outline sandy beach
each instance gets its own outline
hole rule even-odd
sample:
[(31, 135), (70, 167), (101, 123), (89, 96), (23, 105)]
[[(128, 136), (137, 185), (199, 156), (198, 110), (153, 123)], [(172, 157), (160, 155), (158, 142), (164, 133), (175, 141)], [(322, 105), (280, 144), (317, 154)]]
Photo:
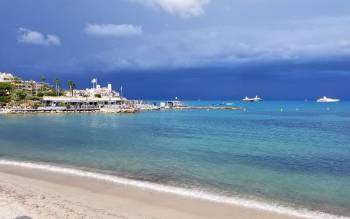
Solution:
[(76, 176), (72, 176), (40, 170), (36, 170), (20, 167), (0, 165), (0, 218), (14, 218), (20, 216), (27, 216), (33, 218), (100, 218), (161, 219), (159, 218), (176, 219), (181, 218), (185, 219), (214, 218), (233, 218), (282, 219), (296, 219), (297, 217), (249, 208), (238, 206), (215, 203), (203, 200), (195, 199), (169, 194), (105, 182)]

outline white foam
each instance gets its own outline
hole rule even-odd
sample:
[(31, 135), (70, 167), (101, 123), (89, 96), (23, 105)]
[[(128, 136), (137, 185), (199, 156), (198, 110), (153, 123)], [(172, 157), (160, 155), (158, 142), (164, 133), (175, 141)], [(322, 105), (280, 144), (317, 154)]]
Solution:
[(191, 198), (205, 200), (213, 202), (233, 205), (256, 209), (305, 218), (314, 219), (350, 219), (350, 217), (338, 216), (326, 213), (308, 210), (309, 209), (297, 209), (276, 204), (260, 202), (261, 201), (250, 200), (242, 198), (223, 196), (213, 194), (203, 191), (186, 189), (154, 183), (123, 178), (116, 176), (109, 175), (87, 171), (76, 169), (36, 163), (28, 162), (23, 162), (7, 160), (0, 160), (0, 165), (13, 166), (38, 170), (40, 170), (69, 175), (82, 177), (99, 180), (121, 185), (125, 185), (165, 193), (178, 195)]

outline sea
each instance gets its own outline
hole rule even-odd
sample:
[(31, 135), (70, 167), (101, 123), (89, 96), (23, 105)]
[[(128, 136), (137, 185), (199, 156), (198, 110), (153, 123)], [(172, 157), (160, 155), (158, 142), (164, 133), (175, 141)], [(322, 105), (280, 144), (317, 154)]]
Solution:
[(21, 165), (86, 176), (122, 184), (126, 184), (213, 201), (275, 211), (308, 218), (350, 218), (350, 102), (328, 103), (318, 103), (311, 101), (267, 101), (255, 103), (246, 103), (239, 101), (201, 101), (184, 101), (185, 105), (202, 106), (227, 106), (238, 107), (242, 110), (171, 110), (149, 111), (132, 114), (107, 114), (95, 113), (0, 115), (0, 164)]

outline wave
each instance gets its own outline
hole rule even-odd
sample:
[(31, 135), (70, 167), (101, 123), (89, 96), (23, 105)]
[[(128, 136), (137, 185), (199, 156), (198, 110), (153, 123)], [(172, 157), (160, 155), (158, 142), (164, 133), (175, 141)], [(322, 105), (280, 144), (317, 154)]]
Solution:
[(155, 183), (124, 178), (116, 176), (83, 170), (71, 168), (56, 166), (48, 164), (42, 164), (31, 162), (4, 160), (0, 160), (0, 165), (7, 166), (13, 166), (38, 170), (46, 171), (68, 175), (88, 178), (112, 183), (120, 185), (123, 185), (146, 189), (158, 192), (172, 194), (191, 198), (204, 200), (216, 203), (226, 204), (267, 211), (304, 218), (315, 219), (313, 218), (322, 219), (350, 219), (350, 217), (339, 216), (317, 211), (312, 211), (305, 208), (301, 209), (293, 208), (274, 203), (266, 203), (259, 201), (235, 197), (231, 197), (218, 195), (204, 191), (188, 189), (165, 185)]

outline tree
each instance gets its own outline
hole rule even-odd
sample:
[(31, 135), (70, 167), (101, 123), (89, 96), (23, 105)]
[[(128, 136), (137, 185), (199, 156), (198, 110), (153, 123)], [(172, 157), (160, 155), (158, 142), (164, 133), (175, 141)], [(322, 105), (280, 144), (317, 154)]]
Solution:
[(44, 87), (46, 79), (45, 75), (41, 75), (40, 78), (41, 84), (42, 82), (41, 88), (41, 92), (45, 91), (44, 90)]
[(71, 93), (71, 97), (72, 96), (74, 95), (74, 91), (76, 88), (76, 86), (74, 82), (70, 80), (68, 82), (68, 86)]
[(0, 82), (0, 106), (1, 106), (5, 105), (11, 101), (11, 94), (14, 88), (12, 84), (10, 83), (8, 83)]
[(47, 89), (43, 94), (45, 96), (57, 96), (57, 93), (55, 89), (53, 88), (49, 88), (51, 89)]
[(44, 83), (45, 83), (46, 79), (47, 78), (43, 75), (40, 76), (40, 81)]
[(0, 82), (0, 96), (8, 96), (13, 89), (14, 88), (12, 84), (10, 83), (4, 82)]
[(57, 93), (57, 96), (59, 96), (60, 90), (60, 83), (59, 79), (56, 78), (54, 81), (56, 93)]
[(31, 90), (31, 94), (33, 95), (37, 95), (38, 91), (37, 93), (37, 87), (35, 82), (34, 81), (30, 81)]
[(15, 100), (18, 101), (24, 100), (27, 96), (27, 93), (25, 91), (21, 90), (18, 90), (14, 92)]

